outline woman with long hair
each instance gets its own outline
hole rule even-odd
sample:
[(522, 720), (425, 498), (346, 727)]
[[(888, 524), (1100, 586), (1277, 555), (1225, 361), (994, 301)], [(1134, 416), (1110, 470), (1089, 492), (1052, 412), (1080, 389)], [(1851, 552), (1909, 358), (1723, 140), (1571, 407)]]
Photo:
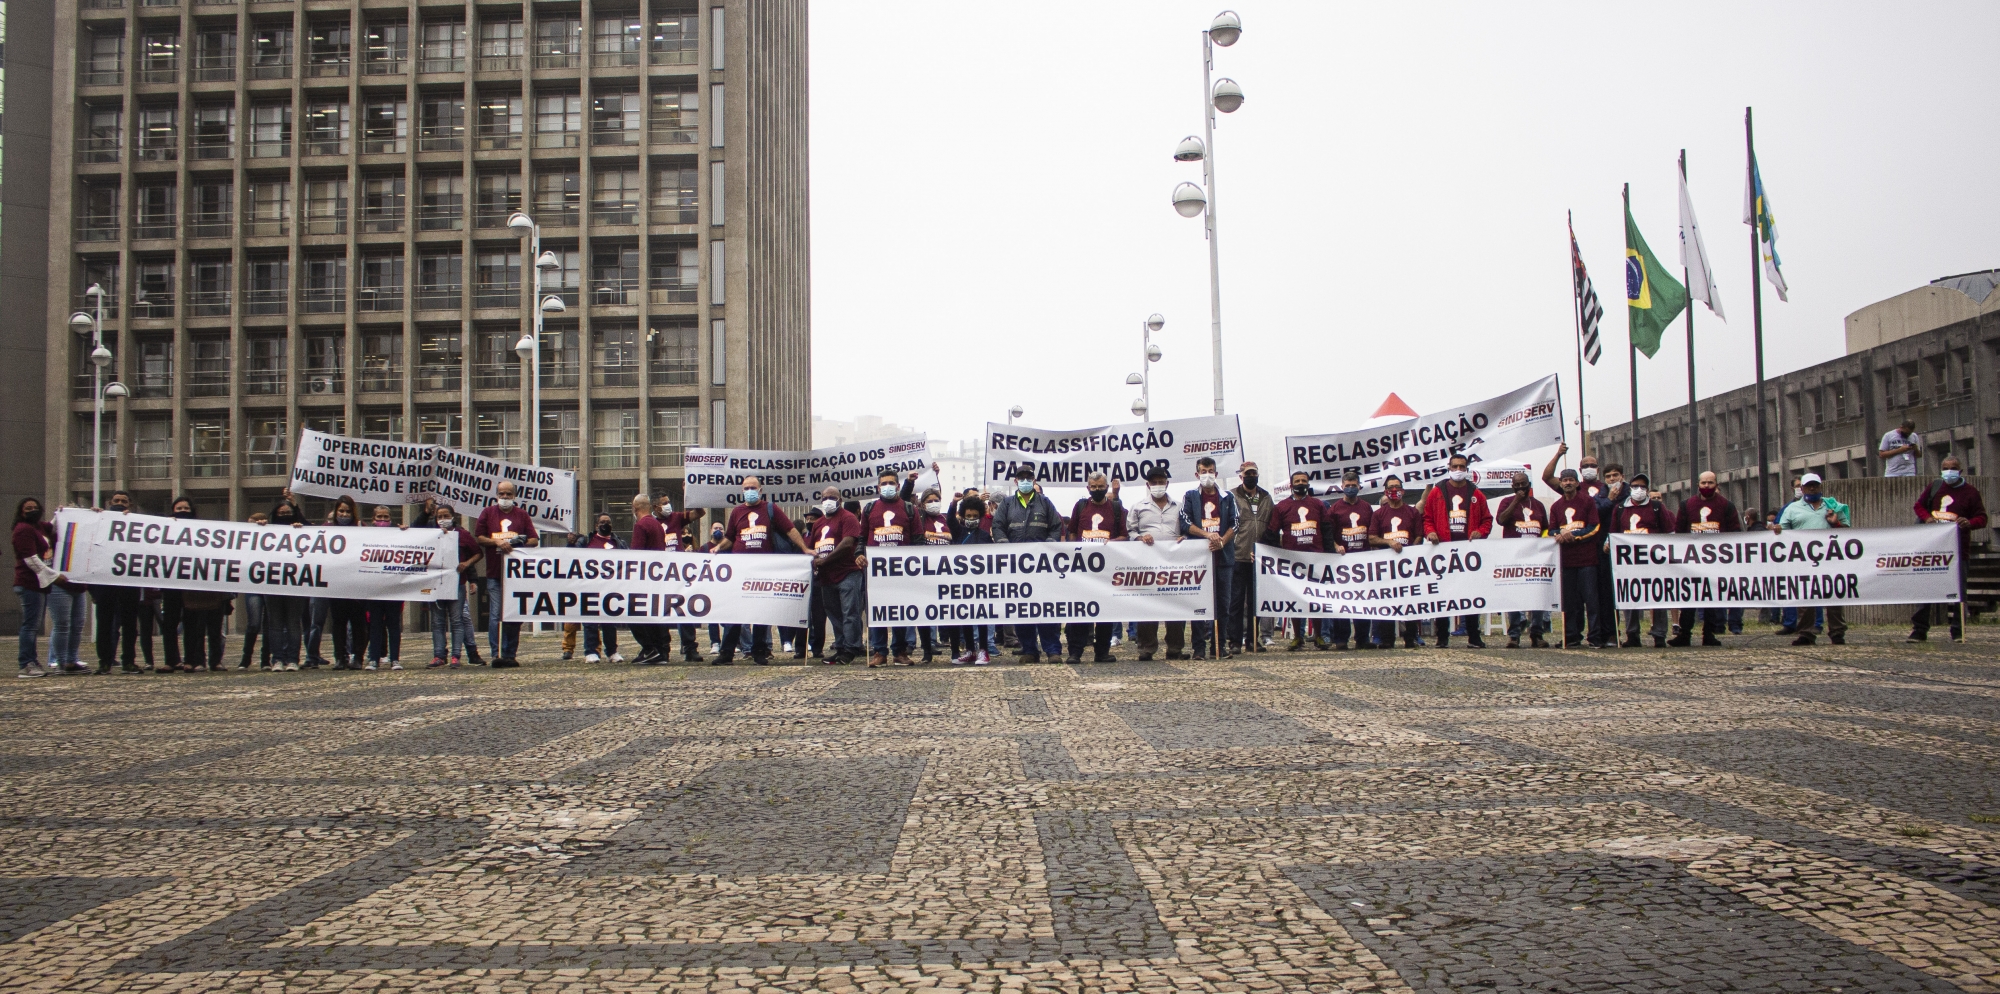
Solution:
[[(264, 596), (264, 627), (267, 646), (270, 652), (272, 671), (298, 671), (300, 661), (300, 650), (307, 599), (296, 596), (268, 594)], [(268, 517), (271, 526), (283, 528), (304, 527), (304, 514), (291, 498), (282, 498), (273, 506)]]
[[(331, 600), (328, 620), (332, 630), (335, 660), (332, 668), (336, 670), (361, 670), (368, 645), (368, 602), (364, 600), (340, 598)], [(358, 505), (352, 496), (343, 494), (335, 501), (331, 524), (335, 526), (358, 526), (360, 522)]]
[[(178, 619), (183, 633), (180, 672), (221, 672), (224, 647), (223, 620), (230, 611), (233, 594), (202, 590), (167, 591), (169, 597), (178, 598)], [(175, 519), (191, 519), (197, 516), (191, 500), (184, 496), (175, 499), (172, 505)]]
[[(52, 565), (55, 532), (52, 523), (44, 520), (44, 509), (40, 500), (30, 497), (18, 502), (11, 537), (15, 558), (14, 592), (21, 601), (23, 619), (19, 634), (20, 678), (39, 677), (46, 673), (87, 669), (75, 661), (85, 613), (82, 584), (70, 584)], [(36, 641), (45, 611), (52, 617), (49, 666), (45, 669), (38, 660)]]
[[(366, 670), (375, 671), (383, 665), (385, 659), (390, 670), (401, 670), (400, 653), (405, 603), (400, 601), (371, 600), (366, 602), (368, 617), (368, 641)], [(372, 527), (397, 527), (392, 509), (385, 505), (377, 505), (373, 510)], [(405, 531), (409, 525), (401, 525)]]

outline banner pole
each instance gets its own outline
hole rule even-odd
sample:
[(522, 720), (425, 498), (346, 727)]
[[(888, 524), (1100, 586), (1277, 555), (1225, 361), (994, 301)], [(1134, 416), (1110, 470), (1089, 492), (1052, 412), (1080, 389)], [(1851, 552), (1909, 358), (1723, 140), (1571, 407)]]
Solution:
[[(1686, 329), (1688, 386), (1687, 475), (1690, 491), (1695, 490), (1695, 482), (1700, 472), (1699, 431), (1697, 424), (1697, 398), (1693, 300), (1689, 298), (1686, 309)], [(1686, 178), (1686, 152), (1682, 148), (1679, 162), (1681, 177), (1684, 187)], [(1689, 285), (1688, 270), (1684, 264), (1683, 285)], [(1708, 292), (1712, 295), (1716, 292), (1711, 285)]]
[[(1582, 299), (1582, 275), (1575, 265), (1577, 257), (1573, 254), (1572, 278), (1573, 288), (1573, 316), (1575, 327), (1575, 338), (1579, 407), (1579, 459), (1588, 453), (1588, 433), (1583, 375), (1584, 369), (1584, 347), (1581, 321), (1583, 304)], [(1565, 211), (1569, 222), (1569, 231), (1574, 249), (1573, 213)], [(1558, 397), (1560, 403), (1559, 384)]]
[(1750, 226), (1750, 277), (1753, 289), (1753, 322), (1755, 398), (1757, 437), (1757, 471), (1760, 514), (1771, 513), (1765, 396), (1764, 359), (1761, 310), (1760, 249), (1755, 198), (1756, 168), (1751, 108), (1746, 107), (1744, 120), (1746, 143), (1746, 189), (1752, 200)]
[[(1642, 457), (1639, 421), (1639, 408), (1636, 358), (1636, 344), (1632, 339), (1630, 331), (1630, 317), (1628, 313), (1628, 362), (1630, 378), (1631, 408), (1630, 430), (1631, 434), (1631, 464), (1627, 469), (1628, 474), (1642, 472)], [(1622, 195), (1626, 215), (1629, 219), (1629, 183), (1623, 186)]]

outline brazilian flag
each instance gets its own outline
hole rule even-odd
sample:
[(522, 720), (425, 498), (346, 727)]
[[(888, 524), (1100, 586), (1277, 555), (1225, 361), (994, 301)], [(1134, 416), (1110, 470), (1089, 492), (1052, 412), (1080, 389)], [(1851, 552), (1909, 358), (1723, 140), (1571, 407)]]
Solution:
[(1628, 201), (1625, 218), (1626, 236), (1625, 275), (1629, 333), (1632, 344), (1649, 359), (1658, 351), (1664, 329), (1682, 312), (1688, 302), (1685, 287), (1662, 267), (1646, 243), (1630, 213)]

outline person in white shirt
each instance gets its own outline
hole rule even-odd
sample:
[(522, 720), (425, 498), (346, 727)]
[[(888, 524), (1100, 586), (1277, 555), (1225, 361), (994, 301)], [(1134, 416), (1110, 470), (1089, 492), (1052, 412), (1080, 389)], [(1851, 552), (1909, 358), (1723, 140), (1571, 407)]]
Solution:
[(1883, 462), (1883, 477), (1913, 477), (1917, 475), (1918, 461), (1923, 441), (1922, 437), (1915, 432), (1915, 422), (1906, 418), (1897, 429), (1886, 434), (1878, 447), (1878, 453)]
[[(1146, 544), (1171, 544), (1181, 540), (1183, 534), (1181, 518), (1182, 504), (1171, 497), (1169, 491), (1169, 475), (1164, 466), (1155, 466), (1146, 472), (1147, 492), (1129, 511), (1126, 531), (1128, 539)], [(1137, 636), (1140, 661), (1151, 661), (1159, 648), (1159, 621), (1149, 621), (1138, 624)], [(1185, 659), (1183, 651), (1186, 634), (1186, 620), (1166, 621), (1166, 660)]]

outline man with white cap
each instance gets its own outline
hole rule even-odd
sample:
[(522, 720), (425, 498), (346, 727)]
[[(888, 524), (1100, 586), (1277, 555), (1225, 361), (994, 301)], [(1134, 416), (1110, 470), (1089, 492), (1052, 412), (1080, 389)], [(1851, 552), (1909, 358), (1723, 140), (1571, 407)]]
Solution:
[[(1822, 479), (1818, 474), (1808, 472), (1800, 478), (1800, 497), (1785, 508), (1772, 530), (1776, 534), (1788, 530), (1820, 530), (1847, 527), (1851, 524), (1846, 506), (1822, 494)], [(1826, 628), (1830, 643), (1843, 645), (1846, 628), (1842, 606), (1832, 605), (1825, 607)], [(1808, 623), (1806, 615), (1810, 609), (1800, 609), (1799, 634), (1792, 644), (1799, 647), (1816, 644), (1816, 633)]]

